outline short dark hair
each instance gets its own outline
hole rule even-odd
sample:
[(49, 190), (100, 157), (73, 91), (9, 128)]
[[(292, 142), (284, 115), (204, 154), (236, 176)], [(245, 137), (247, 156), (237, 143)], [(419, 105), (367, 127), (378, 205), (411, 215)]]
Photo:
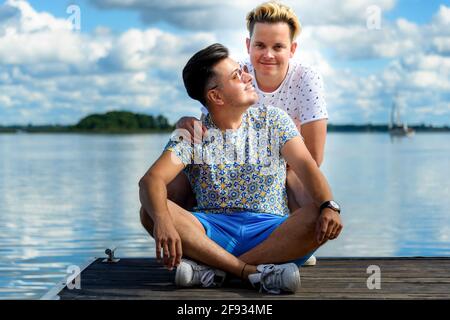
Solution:
[(225, 59), (229, 56), (229, 52), (227, 48), (221, 44), (216, 43), (199, 51), (190, 58), (183, 70), (183, 82), (188, 94), (191, 98), (200, 101), (205, 107), (207, 106), (206, 97), (206, 87), (209, 83), (216, 75), (213, 69), (221, 60)]

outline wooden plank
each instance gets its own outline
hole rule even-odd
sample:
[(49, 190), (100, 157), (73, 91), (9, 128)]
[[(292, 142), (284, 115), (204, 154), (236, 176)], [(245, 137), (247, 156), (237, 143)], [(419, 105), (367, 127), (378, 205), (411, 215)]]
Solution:
[[(59, 295), (61, 299), (183, 299), (187, 300), (204, 299), (220, 300), (235, 299), (375, 299), (450, 299), (450, 258), (377, 258), (320, 258), (316, 267), (301, 267), (301, 275), (302, 287), (295, 295), (282, 295), (276, 296), (259, 293), (255, 290), (244, 285), (238, 280), (231, 281), (222, 288), (218, 289), (186, 288), (176, 288), (173, 282), (175, 271), (168, 271), (151, 258), (130, 258), (122, 259), (116, 264), (101, 263), (101, 258), (97, 260), (81, 273), (81, 290), (71, 290), (64, 288)], [(378, 265), (381, 270), (381, 290), (368, 290), (367, 285), (367, 280), (370, 275), (366, 272), (369, 265)]]

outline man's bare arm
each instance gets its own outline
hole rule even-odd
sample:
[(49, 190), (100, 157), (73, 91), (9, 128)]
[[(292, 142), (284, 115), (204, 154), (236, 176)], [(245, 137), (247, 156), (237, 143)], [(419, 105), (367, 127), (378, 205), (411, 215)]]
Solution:
[(283, 156), (307, 189), (317, 207), (319, 207), (324, 202), (333, 199), (331, 190), (326, 180), (308, 150), (305, 144), (300, 137), (296, 137), (286, 142), (281, 151)]
[[(324, 202), (333, 199), (332, 193), (328, 183), (300, 137), (295, 137), (286, 143), (281, 150), (283, 156), (306, 187), (314, 202), (317, 208)], [(316, 227), (316, 233), (317, 241), (320, 243), (327, 239), (334, 239), (338, 237), (343, 227), (340, 216), (338, 213), (328, 208), (324, 208), (319, 218)]]
[(183, 163), (170, 151), (166, 151), (161, 156), (151, 167), (139, 181), (139, 194), (141, 203), (145, 210), (151, 216), (154, 223), (153, 235), (156, 243), (156, 257), (160, 260), (162, 248), (164, 264), (170, 269), (179, 264), (181, 260), (182, 252), (181, 239), (173, 224), (167, 205), (167, 186), (177, 175), (184, 167)]
[(150, 215), (154, 221), (165, 217), (168, 212), (167, 201), (167, 186), (178, 174), (184, 167), (183, 163), (170, 151), (165, 151), (160, 157), (149, 169), (139, 181), (140, 193), (140, 200), (143, 207)]
[(321, 120), (310, 122), (300, 126), (299, 130), (301, 134), (304, 139), (305, 144), (311, 155), (319, 167), (322, 163), (324, 158), (324, 151), (326, 139), (327, 129), (327, 119), (321, 119)]

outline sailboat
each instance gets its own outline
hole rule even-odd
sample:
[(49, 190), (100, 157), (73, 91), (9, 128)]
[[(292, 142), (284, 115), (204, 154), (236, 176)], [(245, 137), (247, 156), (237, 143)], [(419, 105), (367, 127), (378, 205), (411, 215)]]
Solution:
[(408, 128), (406, 121), (402, 123), (400, 119), (400, 111), (398, 106), (394, 101), (392, 107), (391, 111), (391, 115), (388, 130), (389, 128), (389, 134), (392, 136), (412, 136), (415, 132), (412, 128)]

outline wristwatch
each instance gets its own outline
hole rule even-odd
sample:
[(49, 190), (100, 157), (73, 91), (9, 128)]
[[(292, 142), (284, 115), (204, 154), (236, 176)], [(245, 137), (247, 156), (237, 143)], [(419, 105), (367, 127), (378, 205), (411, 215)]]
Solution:
[(341, 210), (341, 209), (338, 203), (332, 200), (328, 201), (326, 201), (320, 206), (319, 210), (320, 214), (324, 208), (329, 208), (335, 211), (340, 214)]

